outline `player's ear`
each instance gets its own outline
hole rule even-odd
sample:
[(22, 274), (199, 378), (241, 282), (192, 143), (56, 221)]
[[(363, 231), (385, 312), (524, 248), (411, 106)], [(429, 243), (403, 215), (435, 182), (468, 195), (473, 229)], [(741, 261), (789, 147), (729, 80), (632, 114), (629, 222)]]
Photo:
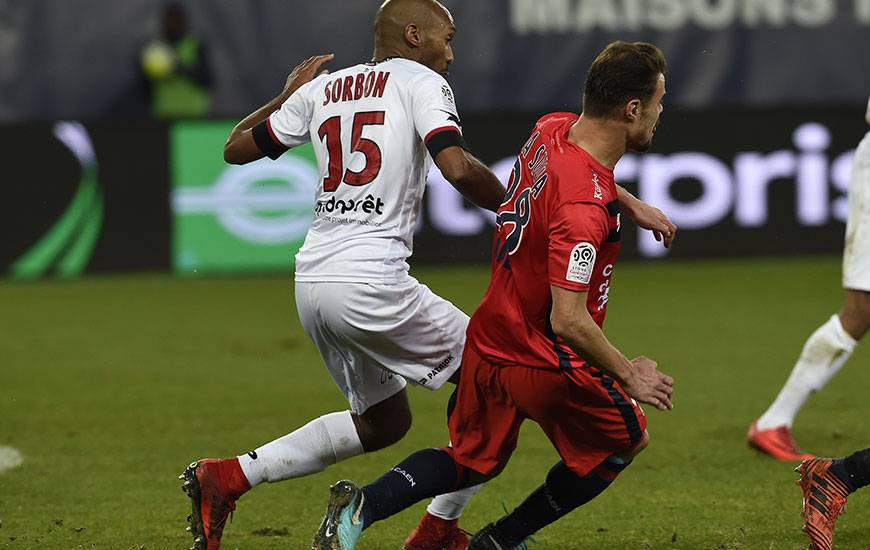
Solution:
[(408, 45), (415, 48), (420, 47), (423, 41), (423, 38), (421, 30), (415, 23), (410, 23), (405, 26), (404, 33), (404, 39)]
[(633, 99), (625, 105), (624, 112), (626, 119), (629, 123), (632, 123), (639, 119), (642, 105), (640, 99)]

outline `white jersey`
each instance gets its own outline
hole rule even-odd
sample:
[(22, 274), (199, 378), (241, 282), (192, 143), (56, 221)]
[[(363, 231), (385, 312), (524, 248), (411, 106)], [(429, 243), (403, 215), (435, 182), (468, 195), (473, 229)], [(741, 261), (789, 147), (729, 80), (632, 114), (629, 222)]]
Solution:
[(402, 58), (395, 58), (376, 63), (361, 64), (318, 77), (298, 89), (267, 121), (270, 139), (286, 148), (312, 141), (321, 177), (315, 194), (314, 221), (296, 258), (296, 281), (372, 282), (393, 283), (407, 277), (408, 265), (406, 260), (412, 253), (412, 240), (428, 171), (433, 161), (426, 147), (444, 136), (461, 136), (458, 116), (451, 88), (443, 77), (420, 63)]

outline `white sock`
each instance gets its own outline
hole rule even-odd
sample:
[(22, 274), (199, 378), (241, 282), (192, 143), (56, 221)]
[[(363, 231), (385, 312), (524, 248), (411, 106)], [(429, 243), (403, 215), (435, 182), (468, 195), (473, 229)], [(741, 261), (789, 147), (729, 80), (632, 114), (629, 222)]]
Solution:
[(350, 412), (345, 411), (327, 414), (316, 419), (289, 434), (264, 445), (247, 454), (238, 457), (241, 468), (252, 487), (264, 481), (273, 482), (307, 475), (318, 472), (337, 462), (364, 453), (363, 449)]
[(758, 421), (757, 426), (760, 430), (772, 429), (783, 425), (791, 427), (797, 413), (806, 401), (810, 394), (823, 388), (851, 355), (857, 343), (842, 327), (839, 317), (835, 314), (809, 337), (804, 346), (802, 352), (787, 381), (774, 402)]
[(427, 512), (436, 517), (446, 520), (453, 520), (459, 518), (470, 499), (483, 487), (483, 484), (479, 484), (450, 493), (435, 497), (430, 503), (427, 508)]

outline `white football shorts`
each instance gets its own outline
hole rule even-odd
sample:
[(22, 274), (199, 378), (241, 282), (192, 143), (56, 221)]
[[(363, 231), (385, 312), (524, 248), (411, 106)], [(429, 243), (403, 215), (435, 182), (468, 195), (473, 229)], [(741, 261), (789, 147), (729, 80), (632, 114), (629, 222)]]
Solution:
[(856, 150), (848, 189), (849, 212), (847, 221), (843, 260), (843, 288), (855, 290), (870, 291), (870, 132), (863, 139)]
[(460, 366), (469, 317), (450, 302), (436, 295), (426, 286), (409, 276), (399, 284), (384, 284), (333, 282), (295, 282), (296, 303), (302, 325), (317, 347), (330, 374), (348, 401), (353, 411), (360, 414), (370, 407), (398, 393), (409, 382), (434, 390), (440, 388)]

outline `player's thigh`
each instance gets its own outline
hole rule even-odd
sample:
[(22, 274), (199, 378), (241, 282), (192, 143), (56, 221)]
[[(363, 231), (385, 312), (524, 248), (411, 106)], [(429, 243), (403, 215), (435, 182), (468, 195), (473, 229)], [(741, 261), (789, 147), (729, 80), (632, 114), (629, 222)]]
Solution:
[(333, 303), (347, 296), (340, 283), (296, 283), (295, 289), (297, 308), (302, 326), (317, 348), (326, 368), (333, 380), (347, 400), (353, 412), (363, 416), (372, 406), (385, 401), (401, 392), (407, 386), (404, 379), (385, 369), (367, 353), (365, 347), (359, 345), (351, 339), (343, 323), (334, 320), (338, 307)]
[(568, 371), (553, 371), (549, 377), (540, 376), (536, 391), (527, 393), (521, 404), (531, 418), (538, 422), (568, 467), (582, 477), (610, 456), (629, 452), (643, 444), (646, 427), (646, 418), (640, 406), (624, 392), (614, 380), (593, 369), (572, 369)]
[(481, 475), (475, 481), (481, 481), (498, 474), (505, 466), (516, 446), (520, 427), (524, 417), (512, 401), (507, 389), (506, 377), (510, 376), (510, 372), (519, 368), (498, 368), (481, 359), (474, 350), (466, 347), (462, 365), (462, 376), (456, 391), (456, 402), (448, 421), (452, 446), (451, 453), (457, 462)]

